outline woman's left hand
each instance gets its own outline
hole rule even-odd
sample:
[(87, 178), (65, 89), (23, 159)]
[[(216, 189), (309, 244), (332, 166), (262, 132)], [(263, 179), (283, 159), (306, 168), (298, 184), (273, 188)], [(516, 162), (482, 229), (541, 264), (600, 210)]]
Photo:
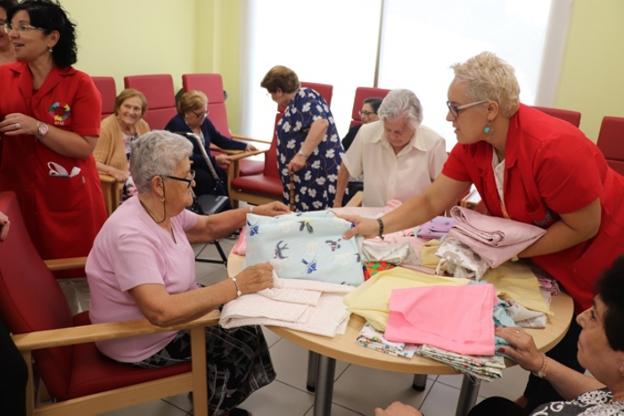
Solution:
[(269, 216), (273, 217), (274, 216), (285, 214), (290, 212), (289, 208), (281, 202), (276, 201), (266, 204), (261, 205), (253, 208), (253, 213), (258, 215)]
[(545, 355), (537, 349), (533, 339), (530, 335), (523, 330), (517, 328), (503, 327), (497, 327), (495, 331), (496, 335), (506, 340), (510, 344), (507, 346), (500, 347), (499, 351), (507, 355), (519, 364), (523, 368), (528, 371), (537, 372), (542, 368), (545, 359)]
[(216, 156), (215, 159), (219, 167), (225, 170), (230, 166), (231, 162), (228, 155), (221, 154)]
[(259, 150), (252, 144), (247, 144), (246, 149), (244, 150), (249, 151), (254, 151)]
[(34, 119), (34, 118), (21, 113), (12, 113), (5, 116), (4, 120), (0, 124), (0, 132), (8, 136), (23, 135), (36, 135), (37, 131), (38, 120)]
[(302, 169), (306, 164), (306, 157), (298, 153), (291, 159), (292, 160), (288, 163), (287, 168), (289, 172), (296, 172)]

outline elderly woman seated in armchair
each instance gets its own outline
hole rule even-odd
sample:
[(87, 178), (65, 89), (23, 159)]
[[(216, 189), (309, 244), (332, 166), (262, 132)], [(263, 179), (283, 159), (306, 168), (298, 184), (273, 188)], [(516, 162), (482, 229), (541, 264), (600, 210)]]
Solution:
[[(105, 223), (97, 237), (87, 260), (86, 271), (91, 294), (90, 318), (95, 323), (146, 318), (155, 325), (167, 326), (192, 320), (243, 294), (252, 293), (272, 286), (272, 268), (268, 263), (247, 268), (238, 275), (202, 288), (195, 280), (194, 253), (190, 242), (211, 241), (227, 235), (244, 224), (246, 215), (251, 209), (237, 209), (210, 216), (200, 216), (185, 209), (192, 204), (194, 176), (189, 158), (192, 152), (192, 144), (181, 136), (165, 131), (154, 131), (137, 138), (132, 145), (130, 167), (138, 192), (118, 208)], [(206, 328), (206, 342), (209, 410), (211, 415), (244, 415), (248, 412), (235, 408), (255, 390), (270, 383), (275, 377), (267, 345), (259, 326), (226, 330), (216, 327)], [(155, 334), (124, 339), (98, 342), (97, 347), (102, 353), (115, 360), (143, 367), (160, 367), (190, 359), (190, 336), (186, 331)], [(271, 216), (287, 212), (287, 206), (275, 202), (253, 208), (256, 214)]]

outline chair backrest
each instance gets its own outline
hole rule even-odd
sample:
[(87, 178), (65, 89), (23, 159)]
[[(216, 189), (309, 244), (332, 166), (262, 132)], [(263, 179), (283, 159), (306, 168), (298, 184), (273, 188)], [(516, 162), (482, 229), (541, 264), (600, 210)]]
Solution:
[(387, 95), (390, 90), (388, 89), (368, 87), (357, 87), (355, 93), (354, 102), (352, 110), (352, 120), (350, 124), (351, 127), (357, 125), (361, 124), (360, 111), (362, 106), (365, 99), (373, 97), (383, 98)]
[(220, 74), (216, 73), (198, 73), (194, 74), (183, 74), (182, 79), (183, 87), (184, 91), (197, 90), (204, 92), (208, 99), (208, 117), (218, 131), (223, 135), (227, 137), (231, 137), (227, 116), (227, 111), (225, 103), (225, 98), (222, 78)]
[(163, 129), (170, 119), (176, 115), (175, 97), (172, 77), (168, 74), (155, 74), (151, 75), (137, 75), (124, 77), (124, 84), (125, 88), (134, 88), (140, 91), (145, 95), (148, 105), (148, 109), (144, 117), (152, 129)]
[(624, 175), (624, 117), (605, 116), (602, 121), (599, 135), (597, 141), (597, 145), (603, 153), (610, 166), (619, 173)]
[[(23, 221), (16, 196), (11, 192), (1, 192), (0, 197), (0, 210), (10, 217), (11, 225), (7, 239), (0, 243), (0, 315), (12, 332), (17, 334), (72, 326), (72, 317), (64, 296), (56, 280), (43, 262), (31, 241)], [(72, 363), (72, 347), (62, 347), (35, 351), (34, 357), (46, 386), (53, 397), (63, 397), (69, 386)]]
[[(327, 103), (330, 107), (333, 95), (333, 85), (320, 83), (308, 82), (303, 81), (299, 84), (303, 87), (312, 89), (319, 93)], [(278, 106), (277, 113), (283, 113), (286, 108), (282, 106)]]
[(92, 78), (95, 84), (101, 95), (102, 101), (102, 118), (114, 113), (115, 109), (116, 87), (114, 78), (109, 76), (98, 76)]
[(581, 113), (576, 111), (554, 108), (534, 106), (534, 108), (547, 114), (552, 116), (569, 122), (576, 127), (580, 126)]
[(270, 146), (268, 150), (265, 154), (265, 160), (263, 173), (265, 177), (281, 178), (278, 171), (277, 156), (277, 125), (282, 116), (282, 112), (275, 114), (275, 125), (272, 140)]

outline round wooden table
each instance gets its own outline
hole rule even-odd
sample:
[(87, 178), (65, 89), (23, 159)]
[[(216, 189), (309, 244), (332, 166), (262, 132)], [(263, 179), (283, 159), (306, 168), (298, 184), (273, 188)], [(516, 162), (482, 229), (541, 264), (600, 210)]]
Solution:
[[(316, 378), (314, 416), (330, 416), (335, 365), (335, 359), (360, 366), (396, 372), (415, 374), (458, 374), (456, 370), (439, 362), (418, 356), (408, 359), (395, 357), (357, 345), (355, 341), (365, 321), (362, 317), (352, 314), (345, 334), (336, 336), (332, 338), (289, 329), (281, 327), (267, 326), (271, 331), (303, 348), (320, 355), (317, 357), (311, 354), (311, 358), (319, 363), (317, 374), (308, 374)], [(550, 350), (563, 338), (570, 324), (574, 310), (572, 298), (565, 294), (552, 297), (551, 308), (553, 315), (545, 329), (524, 329), (533, 336), (537, 347), (544, 352)], [(476, 402), (480, 381), (470, 376), (464, 375), (457, 407), (456, 416), (464, 416)], [(244, 267), (244, 257), (231, 253), (228, 260), (227, 270), (229, 276), (236, 276)], [(515, 364), (508, 362), (509, 367)]]

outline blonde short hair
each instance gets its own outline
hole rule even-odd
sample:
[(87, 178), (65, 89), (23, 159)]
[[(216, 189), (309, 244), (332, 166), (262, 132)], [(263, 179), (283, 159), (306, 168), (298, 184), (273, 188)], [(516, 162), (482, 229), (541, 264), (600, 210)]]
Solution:
[(131, 88), (127, 88), (122, 91), (115, 99), (115, 104), (114, 113), (117, 115), (124, 101), (131, 98), (137, 97), (141, 102), (141, 116), (143, 116), (147, 110), (147, 100), (145, 96), (141, 91)]
[(204, 107), (208, 102), (206, 94), (201, 91), (195, 90), (191, 90), (184, 93), (180, 98), (177, 104), (177, 110), (180, 115), (183, 115), (188, 112), (193, 111), (203, 111)]
[(491, 52), (483, 52), (462, 63), (458, 63), (451, 66), (454, 71), (456, 80), (467, 82), (467, 91), (471, 99), (476, 100), (488, 100), (495, 101), (499, 104), (503, 116), (510, 118), (518, 109), (520, 88), (512, 66)]

